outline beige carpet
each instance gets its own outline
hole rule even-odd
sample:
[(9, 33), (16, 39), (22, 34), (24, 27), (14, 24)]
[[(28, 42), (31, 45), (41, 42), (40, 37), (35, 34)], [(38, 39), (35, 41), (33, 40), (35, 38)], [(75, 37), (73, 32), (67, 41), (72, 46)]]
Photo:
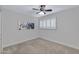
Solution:
[(78, 54), (79, 52), (79, 50), (65, 46), (54, 42), (51, 42), (41, 38), (37, 38), (37, 39), (30, 40), (22, 43), (20, 44), (15, 45), (8, 47), (7, 47), (3, 49), (3, 53), (8, 54)]

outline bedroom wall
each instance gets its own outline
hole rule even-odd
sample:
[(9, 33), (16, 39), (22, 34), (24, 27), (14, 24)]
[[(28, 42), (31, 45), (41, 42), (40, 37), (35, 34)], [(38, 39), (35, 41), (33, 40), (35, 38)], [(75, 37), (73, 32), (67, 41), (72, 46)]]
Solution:
[(68, 10), (62, 11), (53, 15), (53, 14), (39, 18), (40, 20), (47, 19), (51, 19), (52, 17), (56, 17), (57, 19), (57, 29), (55, 30), (39, 30), (39, 34), (41, 38), (42, 37), (48, 40), (53, 41), (66, 45), (74, 48), (78, 48), (79, 50), (79, 7), (75, 8), (73, 8)]
[[(17, 44), (21, 42), (25, 41), (36, 38), (37, 37), (37, 33), (35, 32), (37, 32), (37, 28), (36, 28), (33, 30), (18, 30), (17, 26), (18, 28), (17, 23), (19, 21), (23, 21), (21, 22), (25, 21), (28, 22), (26, 21), (36, 22), (37, 23), (36, 19), (37, 20), (38, 19), (30, 16), (20, 14), (9, 10), (3, 9), (2, 12), (2, 37), (3, 41), (2, 44), (3, 42), (3, 47), (6, 47), (12, 45)], [(35, 26), (37, 26), (36, 23)]]
[[(41, 37), (51, 41), (53, 41), (66, 45), (71, 46), (69, 47), (79, 48), (79, 42), (78, 44), (79, 40), (79, 30), (78, 32), (79, 28), (79, 7), (77, 8), (75, 8), (67, 10), (57, 13), (54, 15), (53, 14), (42, 17), (37, 19), (37, 18), (25, 15), (24, 15), (17, 13), (14, 12), (9, 10), (3, 10), (1, 11), (2, 15), (2, 36), (3, 42), (2, 40), (3, 46), (4, 47), (5, 47), (19, 43), (25, 41), (39, 37)], [(43, 20), (44, 19), (49, 19), (53, 17), (56, 17), (57, 19), (57, 29), (55, 30), (39, 30), (38, 27), (38, 21), (39, 19)], [(28, 21), (35, 22), (35, 27), (37, 27), (33, 30), (23, 30), (19, 31), (17, 28), (17, 22), (18, 20), (23, 21)]]
[(2, 49), (1, 42), (1, 10), (0, 12), (0, 53)]

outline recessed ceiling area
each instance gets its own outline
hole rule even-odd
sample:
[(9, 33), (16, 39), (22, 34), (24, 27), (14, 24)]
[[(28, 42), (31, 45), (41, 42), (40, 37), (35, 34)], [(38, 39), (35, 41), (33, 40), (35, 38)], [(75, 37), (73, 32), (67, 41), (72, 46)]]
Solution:
[[(35, 10), (33, 10), (32, 8), (37, 8), (38, 9), (40, 8), (40, 5), (2, 5), (1, 7), (2, 7), (2, 9), (7, 9), (7, 10), (10, 10), (18, 13), (21, 13), (26, 15), (30, 15), (30, 16), (39, 17), (42, 16), (42, 15), (36, 14), (36, 12), (39, 12)], [(45, 9), (52, 9), (52, 12), (46, 12), (46, 14), (45, 15), (52, 14), (53, 13), (59, 12), (71, 8), (77, 7), (77, 5), (46, 5)], [(43, 15), (43, 16), (45, 16)]]

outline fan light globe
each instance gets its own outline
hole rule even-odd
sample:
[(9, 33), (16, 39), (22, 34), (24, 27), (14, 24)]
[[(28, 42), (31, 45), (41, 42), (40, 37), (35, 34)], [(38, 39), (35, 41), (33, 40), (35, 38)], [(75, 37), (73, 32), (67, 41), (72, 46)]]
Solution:
[(44, 15), (44, 13), (42, 12), (40, 12), (39, 15)]

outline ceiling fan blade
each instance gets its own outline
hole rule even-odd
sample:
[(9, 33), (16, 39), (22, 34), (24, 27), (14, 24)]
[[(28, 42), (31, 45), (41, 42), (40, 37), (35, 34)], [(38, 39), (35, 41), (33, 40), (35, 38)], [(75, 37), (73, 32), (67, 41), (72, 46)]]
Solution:
[(36, 12), (36, 14), (39, 14), (41, 12)]
[(47, 14), (45, 12), (42, 13)]
[(47, 11), (52, 11), (52, 9), (47, 9), (49, 10), (44, 10)]
[[(37, 14), (41, 13), (39, 12), (35, 13)], [(45, 12), (42, 13), (47, 14)]]
[(40, 9), (32, 8), (34, 10), (38, 10)]

